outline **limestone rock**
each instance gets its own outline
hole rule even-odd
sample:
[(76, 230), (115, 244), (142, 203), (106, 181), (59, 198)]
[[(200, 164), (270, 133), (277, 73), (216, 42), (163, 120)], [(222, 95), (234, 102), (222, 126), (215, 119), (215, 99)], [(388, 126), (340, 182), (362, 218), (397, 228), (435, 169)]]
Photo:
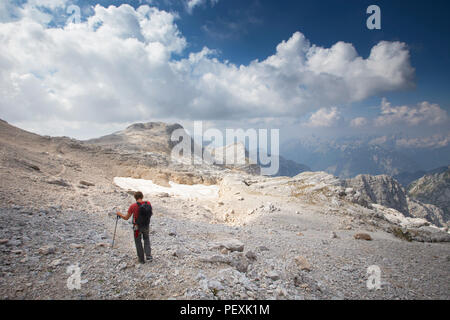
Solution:
[(312, 270), (312, 266), (311, 265), (305, 257), (301, 256), (298, 256), (295, 258), (295, 262), (300, 269), (301, 270), (306, 271), (310, 271)]
[(248, 259), (253, 261), (257, 260), (257, 255), (252, 251), (247, 251), (245, 255)]
[(408, 194), (411, 198), (426, 204), (431, 204), (436, 206), (443, 210), (442, 219), (444, 223), (448, 224), (450, 220), (450, 165), (446, 168), (441, 168), (435, 173), (428, 174), (417, 180), (412, 182), (408, 187)]
[(280, 279), (280, 277), (279, 273), (278, 273), (275, 271), (270, 271), (267, 275), (267, 277), (274, 281), (276, 281)]
[(39, 253), (43, 255), (47, 255), (55, 253), (56, 249), (57, 248), (53, 245), (46, 245), (48, 246), (44, 246), (40, 248), (39, 249)]
[(232, 252), (236, 251), (239, 252), (243, 252), (244, 250), (244, 244), (240, 241), (236, 239), (230, 239), (226, 240), (223, 240), (219, 242), (215, 245), (215, 247), (220, 249), (225, 248), (230, 251)]
[(94, 185), (96, 184), (86, 181), (83, 180), (79, 182), (80, 185), (87, 186), (85, 187), (96, 186)]
[(374, 203), (382, 205), (386, 207), (395, 209), (409, 217), (409, 212), (406, 192), (400, 184), (396, 180), (389, 176), (385, 175), (374, 176), (366, 175), (359, 175), (352, 179), (348, 179), (344, 181), (344, 186), (347, 188), (351, 188), (359, 193), (355, 196), (353, 196), (353, 202), (363, 204), (368, 203), (366, 204)]
[(359, 240), (361, 240), (372, 241), (372, 237), (368, 234), (364, 233), (359, 233), (354, 235), (354, 239)]
[(57, 259), (53, 260), (50, 264), (51, 267), (56, 267), (60, 265), (62, 261), (61, 259)]
[(69, 245), (70, 248), (75, 249), (80, 249), (84, 248), (84, 245), (83, 244), (79, 244), (73, 243)]

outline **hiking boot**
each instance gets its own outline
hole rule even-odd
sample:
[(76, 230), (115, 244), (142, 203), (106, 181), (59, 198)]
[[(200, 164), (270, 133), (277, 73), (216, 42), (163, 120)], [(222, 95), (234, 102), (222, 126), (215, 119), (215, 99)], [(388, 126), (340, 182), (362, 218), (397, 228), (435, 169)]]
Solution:
[(153, 261), (153, 257), (151, 256), (150, 256), (145, 259), (149, 262), (152, 262)]

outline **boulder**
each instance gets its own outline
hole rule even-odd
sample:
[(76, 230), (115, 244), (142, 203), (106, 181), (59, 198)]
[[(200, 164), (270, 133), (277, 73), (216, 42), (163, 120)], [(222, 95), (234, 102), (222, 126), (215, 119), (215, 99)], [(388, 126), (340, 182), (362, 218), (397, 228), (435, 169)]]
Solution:
[(257, 255), (252, 251), (247, 251), (245, 255), (247, 259), (251, 260), (252, 261), (256, 261), (257, 259)]
[(64, 187), (70, 187), (70, 184), (64, 180), (60, 178), (58, 179), (52, 179), (47, 181), (48, 184), (51, 184)]
[(82, 244), (77, 244), (73, 243), (69, 245), (70, 248), (75, 249), (80, 249), (84, 248), (84, 245)]
[(372, 237), (368, 234), (364, 233), (359, 233), (354, 235), (354, 239), (359, 240), (361, 240), (372, 241)]
[(93, 183), (82, 180), (82, 181), (79, 182), (79, 184), (87, 187), (94, 186), (96, 185), (94, 184)]
[(44, 246), (40, 248), (39, 249), (39, 253), (43, 255), (47, 255), (55, 253), (56, 249), (57, 248), (53, 245), (46, 245), (48, 246)]
[(307, 260), (305, 257), (301, 256), (297, 256), (294, 260), (297, 265), (300, 269), (300, 270), (305, 271), (310, 271), (312, 270), (312, 266), (311, 265)]
[(60, 265), (62, 261), (61, 259), (57, 259), (53, 260), (50, 264), (51, 267), (56, 267)]
[(280, 275), (275, 271), (270, 271), (267, 275), (267, 277), (274, 281), (276, 281), (280, 279)]
[(229, 239), (227, 240), (223, 240), (215, 244), (214, 247), (220, 249), (225, 248), (231, 252), (235, 252), (235, 251), (239, 252), (243, 252), (244, 250), (244, 244), (238, 240), (236, 239)]

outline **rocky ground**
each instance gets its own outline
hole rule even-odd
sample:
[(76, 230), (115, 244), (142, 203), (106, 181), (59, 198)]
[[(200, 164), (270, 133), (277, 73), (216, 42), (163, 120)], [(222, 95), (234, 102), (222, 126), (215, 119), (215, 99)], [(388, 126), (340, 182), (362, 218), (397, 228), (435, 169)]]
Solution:
[[(220, 196), (215, 200), (184, 200), (163, 194), (147, 196), (155, 208), (151, 226), (151, 238), (154, 261), (141, 266), (137, 261), (130, 223), (121, 220), (118, 225), (114, 249), (111, 245), (116, 220), (114, 213), (117, 209), (124, 212), (133, 201), (131, 194), (113, 184), (119, 166), (129, 166), (129, 161), (109, 153), (91, 153), (76, 145), (71, 147), (67, 142), (35, 136), (20, 137), (24, 133), (19, 132), (11, 137), (0, 141), (0, 298), (5, 299), (450, 299), (450, 247), (448, 242), (410, 242), (392, 232), (387, 209), (381, 206), (363, 206), (353, 201), (354, 194), (347, 189), (347, 195), (324, 174), (304, 175), (297, 179), (278, 178), (274, 179), (258, 178), (232, 172), (219, 182)], [(367, 288), (368, 268), (374, 264), (381, 269), (381, 288), (373, 291)], [(75, 264), (81, 269), (81, 289), (70, 290), (67, 285)], [(448, 233), (434, 228), (441, 238)]]
[[(403, 241), (354, 219), (314, 212), (312, 207), (297, 207), (297, 213), (282, 211), (274, 204), (265, 204), (261, 214), (250, 223), (219, 222), (205, 204), (169, 198), (151, 198), (155, 214), (152, 220), (151, 236), (154, 261), (143, 265), (137, 264), (130, 223), (120, 221), (113, 249), (111, 243), (115, 221), (113, 214), (115, 208), (126, 209), (132, 198), (128, 193), (117, 190), (112, 186), (108, 191), (96, 186), (89, 189), (89, 195), (78, 200), (76, 210), (58, 204), (42, 207), (13, 205), (0, 209), (1, 267), (0, 295), (7, 299), (236, 299), (448, 299), (449, 285), (450, 248), (447, 243), (424, 243)], [(367, 289), (367, 267), (377, 264), (381, 269), (382, 289), (373, 291)], [(67, 281), (71, 274), (66, 272), (68, 267), (76, 264), (81, 267), (81, 290), (68, 290)], [(362, 232), (369, 233), (373, 241), (356, 240), (353, 235)]]

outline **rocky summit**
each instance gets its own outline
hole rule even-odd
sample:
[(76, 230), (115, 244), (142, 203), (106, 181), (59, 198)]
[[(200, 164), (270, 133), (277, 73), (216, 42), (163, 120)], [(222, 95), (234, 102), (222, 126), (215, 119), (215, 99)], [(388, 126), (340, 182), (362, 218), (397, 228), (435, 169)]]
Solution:
[[(448, 197), (443, 184), (445, 177), (425, 177), (406, 190), (389, 176), (364, 176), (343, 180), (325, 172), (302, 172), (291, 177), (267, 177), (224, 166), (201, 165), (172, 161), (169, 156), (171, 132), (181, 126), (155, 123), (133, 125), (123, 131), (99, 139), (79, 141), (65, 137), (46, 137), (27, 132), (0, 121), (0, 298), (5, 299), (343, 299), (450, 299), (450, 235), (448, 231)], [(117, 211), (125, 212), (134, 201), (133, 192), (140, 188), (154, 207), (150, 233), (153, 261), (142, 265), (138, 263), (130, 224), (120, 219), (112, 248)], [(381, 270), (380, 287), (375, 289), (368, 286), (369, 270), (375, 266)], [(437, 197), (421, 196), (424, 190)]]

